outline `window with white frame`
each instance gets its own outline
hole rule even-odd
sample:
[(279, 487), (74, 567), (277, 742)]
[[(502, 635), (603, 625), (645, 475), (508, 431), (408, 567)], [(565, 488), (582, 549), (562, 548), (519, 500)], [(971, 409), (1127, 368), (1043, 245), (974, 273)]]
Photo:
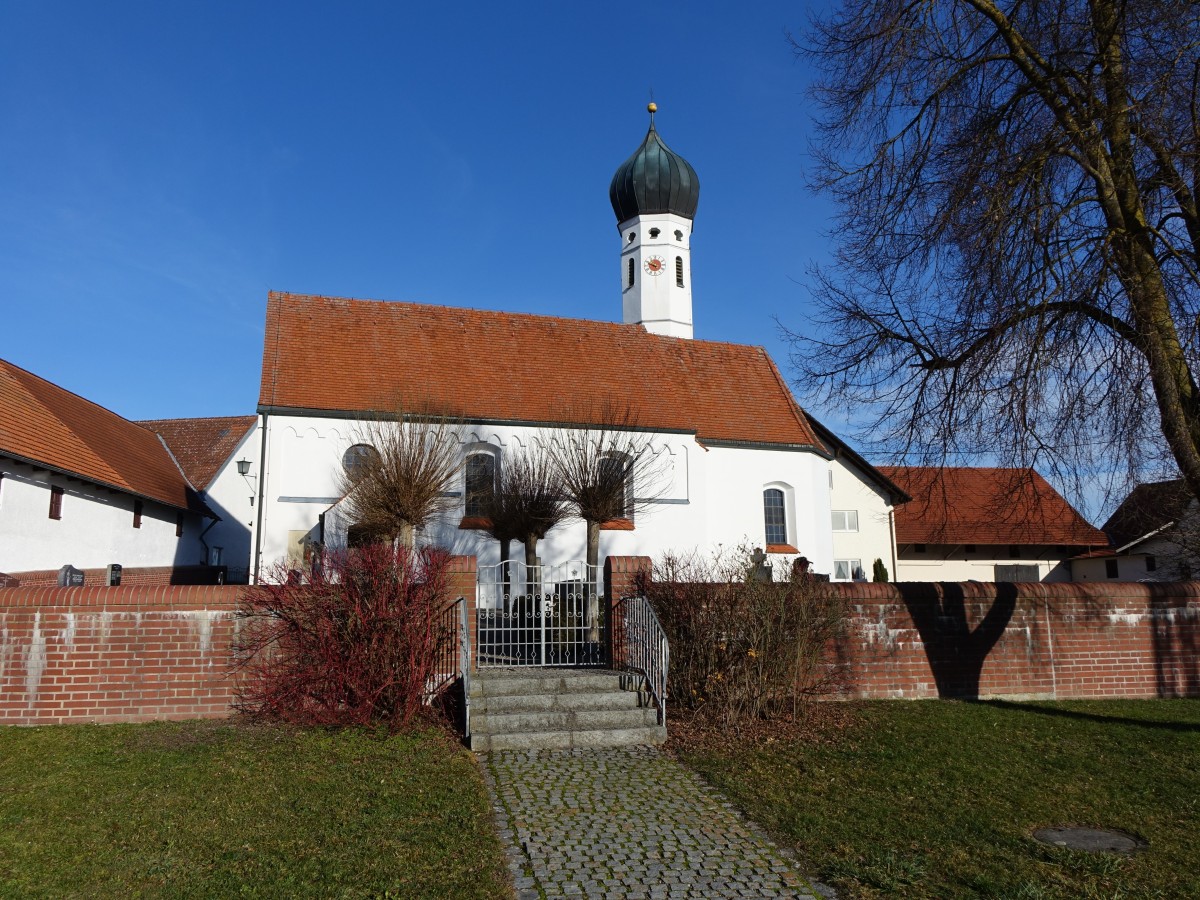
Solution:
[(861, 560), (857, 559), (843, 559), (834, 561), (834, 565), (833, 580), (838, 581), (865, 580), (865, 574), (861, 565)]
[(859, 529), (857, 510), (832, 510), (832, 530), (836, 532), (857, 532)]
[(765, 533), (765, 537), (767, 545), (776, 544), (788, 544), (785, 496), (783, 490), (776, 488), (768, 488), (763, 491), (763, 498)]
[(615, 453), (604, 456), (599, 463), (600, 467), (599, 480), (600, 484), (605, 485), (615, 484), (619, 482), (621, 486), (620, 495), (613, 504), (613, 508), (622, 510), (618, 518), (633, 521), (633, 499), (632, 466), (628, 457), (624, 455)]
[(497, 469), (497, 457), (491, 452), (475, 452), (466, 457), (465, 474), (465, 517), (481, 517), (485, 515), (488, 504), (495, 492)]

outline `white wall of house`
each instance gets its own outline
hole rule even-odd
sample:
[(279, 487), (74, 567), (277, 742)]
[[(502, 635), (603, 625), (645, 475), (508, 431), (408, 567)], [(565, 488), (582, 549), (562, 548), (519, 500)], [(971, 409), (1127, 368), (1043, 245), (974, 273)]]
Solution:
[[(728, 549), (765, 546), (763, 490), (774, 485), (786, 490), (789, 542), (812, 560), (815, 571), (830, 572), (833, 557), (830, 533), (828, 460), (813, 452), (703, 446), (690, 434), (656, 433), (650, 438), (656, 455), (654, 484), (637, 484), (635, 494), (654, 499), (636, 517), (633, 530), (602, 530), (599, 561), (610, 555), (660, 555), (666, 552), (712, 552), (719, 544)], [(355, 421), (331, 418), (271, 415), (267, 417), (267, 448), (262, 470), (264, 496), (261, 512), (261, 562), (264, 578), (272, 565), (300, 552), (301, 541), (317, 539), (319, 516), (338, 502), (337, 480), (344, 451), (363, 440), (363, 430)], [(483, 532), (458, 528), (463, 515), (462, 476), (450, 513), (428, 527), (420, 538), (459, 553), (477, 555), (481, 566), (499, 561), (499, 545)], [(538, 428), (512, 425), (467, 426), (461, 438), (465, 451), (491, 448), (501, 456), (520, 447), (532, 445), (543, 436)], [(539, 545), (539, 556), (547, 565), (586, 556), (586, 528), (580, 521), (554, 528)], [(335, 513), (326, 519), (326, 543), (333, 547), (344, 541), (345, 520)], [(510, 551), (515, 559), (523, 555), (522, 547), (514, 542)], [(779, 558), (781, 575), (791, 560)]]
[[(115, 562), (129, 568), (177, 565), (182, 546), (194, 539), (202, 527), (199, 515), (184, 514), (184, 537), (176, 536), (178, 510), (151, 500), (143, 500), (141, 527), (133, 528), (135, 496), (0, 458), (0, 572), (10, 573), (53, 570), (69, 564), (79, 568), (99, 568)], [(52, 488), (62, 488), (61, 518), (49, 518)]]
[(1074, 581), (1163, 581), (1188, 580), (1200, 575), (1200, 568), (1195, 559), (1182, 548), (1177, 541), (1168, 535), (1141, 542), (1120, 556), (1104, 558), (1088, 557), (1071, 561)]
[(898, 547), (897, 581), (916, 582), (960, 582), (967, 581), (994, 582), (996, 578), (996, 567), (1017, 565), (1037, 567), (1037, 581), (1055, 582), (1071, 580), (1071, 564), (1068, 556), (1056, 547), (1018, 545), (1016, 557), (1011, 554), (1008, 546), (982, 545), (950, 545), (928, 544), (923, 551), (916, 550), (917, 545), (902, 545)]
[[(256, 486), (260, 471), (261, 421), (260, 425), (250, 430), (224, 463), (202, 494), (207, 504), (221, 518), (196, 542), (194, 562), (200, 562), (202, 558), (210, 565), (225, 565), (229, 567), (230, 581), (235, 583), (243, 580), (250, 570), (252, 547), (251, 538), (256, 510), (255, 506)], [(250, 462), (248, 477), (238, 474), (236, 462), (243, 459)]]
[(892, 506), (888, 497), (880, 489), (876, 483), (845, 457), (837, 457), (830, 462), (832, 551), (834, 565), (830, 572), (834, 580), (848, 580), (839, 576), (847, 572), (853, 580), (855, 564), (859, 566), (866, 580), (872, 580), (874, 559), (881, 559), (887, 568), (891, 580), (897, 580)]

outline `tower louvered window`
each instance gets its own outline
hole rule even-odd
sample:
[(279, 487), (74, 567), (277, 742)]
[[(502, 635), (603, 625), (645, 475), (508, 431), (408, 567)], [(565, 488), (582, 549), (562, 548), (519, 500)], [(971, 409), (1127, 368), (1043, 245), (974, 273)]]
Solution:
[(684, 279), (683, 260), (681, 256), (677, 256), (675, 261), (676, 277), (676, 282), (678, 287), (684, 287)]
[(634, 284), (636, 268), (634, 259), (631, 255), (628, 260), (628, 287), (632, 287)]

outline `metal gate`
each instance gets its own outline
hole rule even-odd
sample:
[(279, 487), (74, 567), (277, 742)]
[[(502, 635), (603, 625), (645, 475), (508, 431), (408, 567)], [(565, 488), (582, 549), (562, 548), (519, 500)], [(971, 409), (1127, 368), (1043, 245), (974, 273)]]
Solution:
[(480, 567), (478, 571), (476, 664), (480, 666), (602, 666), (607, 664), (606, 625), (597, 569), (581, 561), (574, 561), (548, 566), (527, 566), (522, 562), (512, 560), (498, 565)]

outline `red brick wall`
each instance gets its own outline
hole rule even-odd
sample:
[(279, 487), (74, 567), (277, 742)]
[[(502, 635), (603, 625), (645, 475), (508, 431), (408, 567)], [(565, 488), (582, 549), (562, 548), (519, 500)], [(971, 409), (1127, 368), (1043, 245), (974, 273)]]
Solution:
[[(829, 650), (830, 663), (844, 667), (844, 696), (865, 698), (1000, 697), (1023, 698), (1200, 697), (1200, 582), (1165, 584), (1121, 583), (996, 584), (836, 583), (829, 586), (845, 600), (849, 622), (844, 638)], [(650, 564), (645, 557), (609, 557), (605, 573), (615, 597), (633, 592), (636, 573)]]
[[(198, 566), (127, 567), (122, 571), (121, 586), (139, 586), (205, 583), (215, 580), (212, 567)], [(59, 570), (40, 570), (36, 571), (9, 573), (0, 573), (0, 588), (11, 587), (57, 587)], [(105, 586), (107, 577), (107, 570), (103, 568), (83, 569), (85, 578), (84, 586)]]
[(232, 615), (241, 588), (196, 586), (39, 588), (0, 588), (0, 724), (47, 724), (73, 722), (119, 722), (223, 716), (228, 713), (233, 684), (227, 672), (235, 624)]
[(835, 584), (848, 606), (850, 629), (834, 655), (847, 666), (847, 695), (863, 697), (1042, 697), (1075, 698), (1200, 696), (1200, 583), (1169, 584), (1097, 583), (1024, 584)]
[[(235, 686), (229, 667), (237, 623), (233, 616), (243, 586), (153, 586), (124, 584), (119, 587), (0, 587), (0, 724), (56, 724), (72, 722), (124, 722), (228, 716)], [(476, 576), (475, 557), (454, 557), (450, 564), (450, 600), (466, 597), (473, 629)]]

